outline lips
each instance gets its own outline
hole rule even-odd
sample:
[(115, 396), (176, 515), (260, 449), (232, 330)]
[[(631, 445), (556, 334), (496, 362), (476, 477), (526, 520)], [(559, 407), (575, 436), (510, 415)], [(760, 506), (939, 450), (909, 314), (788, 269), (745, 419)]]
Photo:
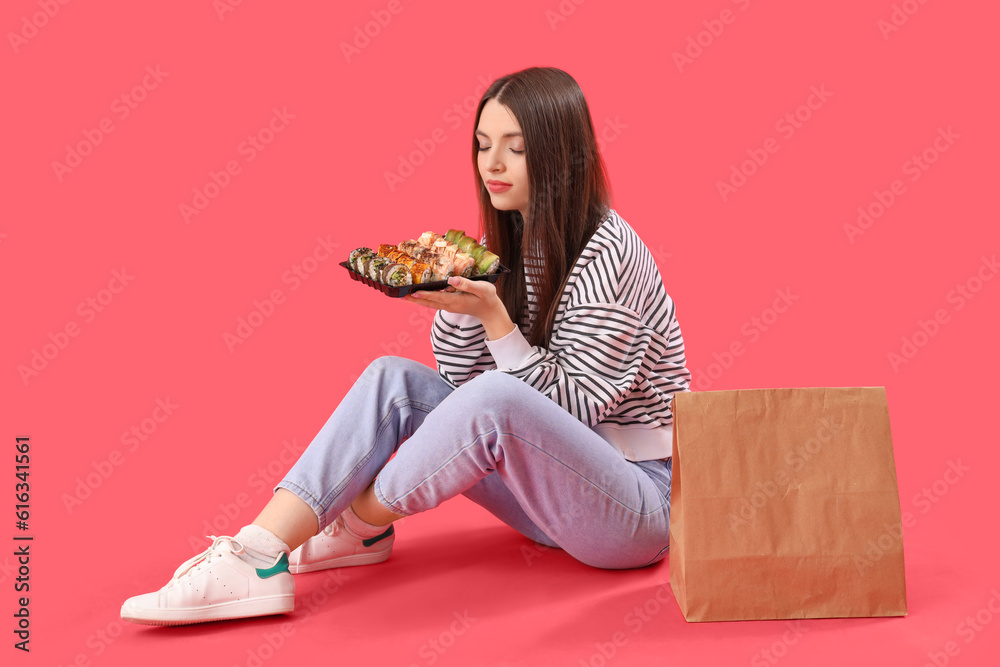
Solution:
[(489, 180), (487, 182), (487, 186), (490, 191), (496, 193), (504, 192), (512, 187), (512, 184), (507, 183), (499, 181)]

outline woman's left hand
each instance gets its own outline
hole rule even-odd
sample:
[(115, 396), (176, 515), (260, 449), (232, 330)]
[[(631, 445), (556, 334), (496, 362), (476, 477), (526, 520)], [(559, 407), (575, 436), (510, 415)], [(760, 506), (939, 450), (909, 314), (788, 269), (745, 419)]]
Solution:
[(456, 276), (449, 278), (449, 291), (428, 291), (418, 290), (407, 295), (404, 299), (422, 306), (454, 313), (470, 315), (480, 320), (483, 324), (489, 339), (493, 341), (513, 331), (514, 325), (496, 291), (495, 285), (485, 280), (474, 281)]

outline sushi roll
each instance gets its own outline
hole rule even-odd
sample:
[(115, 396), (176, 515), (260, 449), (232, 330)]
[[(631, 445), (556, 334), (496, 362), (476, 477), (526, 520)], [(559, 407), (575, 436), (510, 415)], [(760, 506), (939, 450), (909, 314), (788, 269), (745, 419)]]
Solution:
[(460, 230), (451, 229), (446, 233), (445, 238), (448, 242), (453, 244), (457, 243), (457, 240), (465, 236), (465, 232)]
[(357, 257), (365, 253), (370, 253), (373, 251), (367, 247), (360, 247), (350, 252), (348, 263), (350, 267), (354, 268), (356, 264)]
[(487, 250), (485, 246), (477, 244), (475, 244), (468, 253), (477, 261), (481, 256)]
[(431, 282), (433, 275), (431, 266), (425, 263), (416, 260), (409, 268), (411, 273), (413, 284), (420, 284), (428, 282)]
[(462, 252), (469, 253), (471, 248), (476, 245), (476, 241), (472, 237), (464, 236), (457, 243), (457, 245)]
[(381, 282), (392, 287), (398, 287), (412, 284), (412, 277), (409, 269), (402, 264), (396, 263), (389, 263), (381, 271)]
[(357, 273), (367, 276), (367, 270), (368, 262), (377, 255), (370, 249), (366, 249), (366, 251), (358, 254), (355, 260), (353, 267)]
[(440, 255), (428, 249), (427, 249), (417, 257), (419, 261), (432, 266), (437, 262), (440, 257)]
[(477, 275), (482, 275), (495, 273), (499, 268), (499, 257), (495, 254), (487, 250), (482, 253), (476, 263), (476, 271)]
[(401, 262), (403, 258), (409, 257), (409, 255), (401, 250), (397, 249), (393, 249), (384, 255), (395, 262)]
[(412, 240), (403, 241), (397, 246), (399, 250), (411, 255), (413, 254), (413, 250), (418, 247), (422, 247), (416, 240), (410, 239)]
[(418, 239), (418, 243), (423, 246), (429, 248), (433, 246), (434, 242), (443, 237), (440, 236), (440, 235), (430, 231), (426, 231)]
[(438, 255), (435, 261), (431, 266), (432, 272), (432, 280), (446, 280), (454, 274), (454, 262), (446, 257)]
[(476, 260), (469, 254), (458, 252), (454, 259), (454, 274), (457, 275), (468, 278), (474, 275)]
[(434, 251), (451, 259), (453, 259), (455, 255), (459, 250), (458, 246), (443, 239), (440, 239), (434, 243), (433, 248)]
[(378, 247), (377, 254), (380, 256), (388, 256), (388, 253), (394, 250), (398, 249), (396, 245), (388, 244), (380, 244)]
[(418, 245), (411, 249), (407, 251), (408, 254), (422, 261), (426, 257), (434, 254), (433, 250), (418, 244)]
[(381, 270), (393, 262), (389, 259), (381, 256), (375, 256), (369, 261), (367, 269), (367, 276), (371, 279), (377, 282), (381, 282)]

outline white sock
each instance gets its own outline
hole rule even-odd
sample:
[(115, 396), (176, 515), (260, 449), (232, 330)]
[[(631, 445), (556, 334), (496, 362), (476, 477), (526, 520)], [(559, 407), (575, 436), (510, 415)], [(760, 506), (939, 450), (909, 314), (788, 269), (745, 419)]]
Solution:
[(343, 513), (345, 527), (354, 535), (363, 539), (374, 537), (383, 534), (389, 527), (387, 526), (376, 526), (366, 522), (359, 517), (354, 511), (352, 506), (349, 506)]
[(239, 557), (243, 560), (255, 566), (264, 568), (273, 566), (280, 553), (290, 553), (288, 545), (268, 530), (260, 526), (252, 524), (243, 527), (234, 537), (244, 546), (245, 550)]

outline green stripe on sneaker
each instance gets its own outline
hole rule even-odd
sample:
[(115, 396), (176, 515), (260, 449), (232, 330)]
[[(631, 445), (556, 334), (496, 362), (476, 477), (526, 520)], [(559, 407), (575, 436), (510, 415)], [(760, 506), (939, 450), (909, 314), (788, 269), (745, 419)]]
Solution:
[(289, 571), (289, 562), (287, 553), (282, 553), (275, 565), (269, 568), (256, 568), (256, 572), (260, 578), (265, 579), (278, 574)]
[(361, 540), (365, 547), (370, 547), (383, 539), (387, 538), (393, 534), (394, 530), (391, 524), (388, 529), (383, 533), (377, 536), (370, 538)]

